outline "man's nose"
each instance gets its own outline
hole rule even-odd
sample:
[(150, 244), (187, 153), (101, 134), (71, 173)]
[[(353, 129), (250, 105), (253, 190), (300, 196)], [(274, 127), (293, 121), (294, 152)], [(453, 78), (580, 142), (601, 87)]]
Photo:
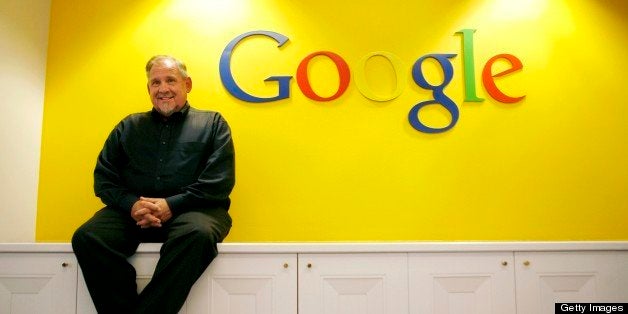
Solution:
[(168, 91), (167, 86), (166, 84), (159, 84), (158, 88), (158, 92), (163, 93)]

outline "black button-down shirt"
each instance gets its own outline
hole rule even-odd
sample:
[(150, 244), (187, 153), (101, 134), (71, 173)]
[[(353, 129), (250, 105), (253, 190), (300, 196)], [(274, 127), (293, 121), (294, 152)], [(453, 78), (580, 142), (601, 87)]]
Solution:
[(154, 110), (130, 115), (121, 121), (110, 134), (98, 158), (94, 174), (94, 186), (96, 195), (108, 206), (129, 211), (140, 196), (165, 198), (173, 214), (192, 210), (218, 207), (228, 209), (230, 204), (229, 195), (235, 183), (234, 149), (229, 126), (222, 116), (217, 112), (196, 110), (187, 104), (182, 110), (165, 119)]

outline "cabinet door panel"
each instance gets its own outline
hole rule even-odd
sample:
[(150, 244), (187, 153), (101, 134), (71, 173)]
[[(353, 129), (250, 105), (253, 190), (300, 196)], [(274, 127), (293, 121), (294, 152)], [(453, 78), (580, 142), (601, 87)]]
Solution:
[(26, 253), (14, 254), (9, 253), (0, 255), (0, 313), (22, 313), (26, 314), (37, 313), (76, 313), (76, 288), (77, 268), (74, 256), (70, 254), (58, 253)]
[(407, 305), (408, 300), (407, 287), (407, 254), (299, 254), (299, 314), (402, 314), (408, 312)]
[[(296, 314), (297, 308), (297, 261), (296, 254), (221, 254), (210, 266), (205, 278), (201, 278), (196, 284), (204, 288), (196, 290), (195, 296), (190, 295), (188, 309), (194, 309), (193, 313), (232, 314)], [(202, 291), (206, 291), (205, 295), (198, 295)]]
[(515, 314), (514, 269), (512, 252), (497, 252), (495, 253), (418, 253), (409, 255), (409, 277), (410, 313), (415, 314)]
[[(184, 314), (250, 314), (296, 314), (297, 307), (296, 290), (296, 277), (297, 271), (296, 254), (219, 254), (193, 286), (185, 303), (179, 313)], [(139, 253), (132, 257), (130, 262), (136, 268), (138, 291), (142, 290), (151, 279), (159, 257), (158, 253)], [(95, 309), (81, 275), (79, 286), (79, 313), (96, 313)]]
[(515, 254), (517, 291), (517, 305), (519, 314), (554, 314), (554, 304), (558, 302), (586, 303), (593, 302), (625, 302), (628, 298), (628, 252), (523, 252)]

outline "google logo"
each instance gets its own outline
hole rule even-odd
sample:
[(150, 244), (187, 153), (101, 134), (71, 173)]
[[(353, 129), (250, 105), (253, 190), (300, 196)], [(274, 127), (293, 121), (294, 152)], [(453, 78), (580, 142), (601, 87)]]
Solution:
[[(413, 106), (408, 115), (409, 122), (416, 130), (427, 133), (437, 133), (444, 132), (455, 126), (459, 117), (459, 109), (455, 102), (445, 94), (444, 90), (452, 80), (454, 76), (454, 69), (450, 60), (458, 54), (449, 54), (435, 53), (425, 55), (417, 59), (412, 67), (412, 76), (415, 83), (422, 88), (431, 91), (433, 99), (420, 102)], [(339, 55), (329, 51), (317, 51), (308, 55), (300, 62), (296, 72), (296, 80), (300, 90), (307, 97), (313, 100), (322, 102), (335, 100), (343, 94), (349, 86), (351, 73), (348, 63)], [(277, 42), (279, 47), (283, 46), (289, 39), (284, 35), (275, 32), (262, 30), (248, 32), (240, 35), (229, 42), (223, 51), (220, 60), (219, 67), (220, 77), (223, 85), (231, 95), (243, 101), (255, 103), (272, 102), (290, 97), (290, 82), (292, 76), (270, 76), (264, 81), (276, 81), (278, 85), (277, 95), (269, 97), (260, 97), (247, 93), (236, 83), (231, 70), (231, 59), (233, 51), (239, 43), (248, 37), (255, 36), (265, 36), (271, 38)], [(512, 97), (506, 94), (497, 87), (494, 79), (523, 69), (522, 63), (516, 56), (509, 54), (498, 54), (489, 59), (485, 64), (482, 71), (482, 82), (489, 96), (502, 103), (515, 103), (521, 101), (525, 96)], [(317, 56), (323, 56), (329, 58), (336, 66), (339, 77), (339, 85), (337, 90), (333, 95), (326, 97), (316, 94), (309, 81), (308, 72), (308, 63)], [(455, 33), (461, 34), (463, 39), (462, 48), (465, 92), (465, 102), (480, 102), (484, 100), (476, 95), (475, 71), (473, 41), (474, 29), (464, 29)], [(445, 127), (431, 127), (422, 123), (419, 118), (419, 110), (428, 105), (439, 105), (445, 108), (451, 115), (451, 122)], [(388, 95), (378, 95), (371, 90), (366, 81), (366, 77), (363, 66), (354, 70), (355, 77), (354, 81), (358, 89), (363, 96), (375, 101), (389, 101), (399, 96), (403, 89), (398, 83), (394, 91)], [(422, 64), (428, 59), (434, 59), (444, 73), (442, 83), (435, 85), (429, 84), (422, 70)], [(392, 65), (395, 70), (398, 82), (403, 81), (403, 74), (397, 70), (401, 64), (399, 58), (392, 53), (381, 51), (367, 54), (359, 61), (363, 65), (371, 58), (377, 56), (386, 58)], [(500, 59), (506, 61), (510, 64), (509, 68), (498, 73), (492, 73), (492, 66)]]

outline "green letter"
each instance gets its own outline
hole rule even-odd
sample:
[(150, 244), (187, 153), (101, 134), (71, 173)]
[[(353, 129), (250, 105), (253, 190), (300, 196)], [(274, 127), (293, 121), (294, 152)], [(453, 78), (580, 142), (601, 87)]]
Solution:
[(473, 29), (464, 29), (455, 33), (458, 34), (462, 34), (462, 49), (464, 74), (465, 90), (465, 102), (481, 102), (485, 99), (477, 97), (476, 93), (475, 80), (474, 54), (473, 43), (473, 33), (476, 31)]

